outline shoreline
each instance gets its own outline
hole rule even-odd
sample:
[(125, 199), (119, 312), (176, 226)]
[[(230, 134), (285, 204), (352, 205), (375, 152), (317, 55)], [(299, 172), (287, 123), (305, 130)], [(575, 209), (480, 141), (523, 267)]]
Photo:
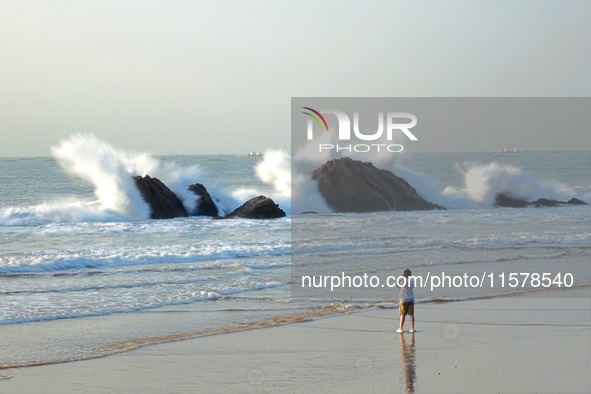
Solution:
[[(352, 301), (348, 303), (312, 307), (300, 313), (293, 313), (268, 317), (256, 320), (242, 322), (229, 326), (199, 329), (146, 337), (140, 337), (113, 343), (101, 349), (96, 353), (76, 358), (53, 360), (39, 360), (21, 364), (11, 363), (0, 363), (0, 372), (5, 370), (64, 364), (80, 362), (103, 358), (140, 349), (149, 346), (155, 346), (169, 343), (252, 330), (270, 328), (299, 323), (312, 321), (323, 318), (335, 317), (375, 309), (389, 310), (397, 313), (398, 303), (385, 301), (384, 302)], [(591, 284), (581, 284), (568, 288), (554, 288), (520, 289), (502, 294), (486, 295), (479, 295), (466, 298), (439, 298), (423, 299), (417, 302), (417, 307), (432, 305), (468, 302), (473, 301), (503, 299), (515, 297), (529, 297), (554, 298), (558, 297), (591, 299)], [(45, 324), (59, 322), (68, 325), (68, 319), (44, 322)], [(98, 318), (92, 315), (90, 319)]]
[[(229, 326), (180, 332), (149, 337), (144, 337), (117, 342), (103, 348), (97, 353), (78, 358), (55, 360), (46, 360), (34, 361), (24, 364), (4, 363), (0, 365), (0, 370), (18, 369), (74, 363), (109, 357), (115, 355), (132, 351), (148, 346), (152, 346), (174, 342), (238, 332), (275, 327), (338, 315), (346, 314), (356, 310), (369, 308), (354, 306), (335, 305), (333, 306), (316, 307), (302, 313), (295, 313), (270, 317), (259, 320), (248, 321)], [(57, 322), (67, 324), (67, 319), (51, 321), (44, 323), (53, 323)], [(93, 315), (90, 319), (97, 318)]]
[(417, 306), (417, 334), (395, 334), (396, 310), (375, 307), (257, 329), (248, 329), (142, 346), (133, 350), (93, 359), (41, 366), (1, 370), (0, 389), (6, 393), (58, 391), (65, 393), (144, 392), (151, 389), (160, 392), (193, 392), (217, 392), (337, 392), (588, 392), (591, 385), (589, 378), (591, 346), (591, 300), (580, 291), (574, 290), (555, 297), (509, 297), (442, 303), (422, 303)]

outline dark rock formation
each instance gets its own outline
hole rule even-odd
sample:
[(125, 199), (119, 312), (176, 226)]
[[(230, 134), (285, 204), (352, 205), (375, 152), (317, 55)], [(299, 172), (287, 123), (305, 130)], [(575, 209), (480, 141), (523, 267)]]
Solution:
[(589, 205), (589, 204), (583, 201), (576, 198), (572, 198), (566, 202), (567, 204), (576, 205)]
[(188, 189), (194, 193), (198, 196), (196, 207), (190, 214), (193, 216), (203, 216), (218, 217), (218, 210), (205, 186), (201, 184), (197, 183), (189, 186)]
[(259, 196), (249, 200), (229, 214), (224, 218), (234, 218), (238, 217), (242, 218), (261, 219), (267, 219), (285, 217), (286, 215), (284, 211), (271, 199), (264, 196)]
[(328, 205), (337, 212), (363, 212), (423, 210), (446, 209), (438, 205), (428, 202), (418, 195), (415, 189), (403, 179), (386, 170), (375, 168), (372, 163), (357, 161), (347, 158), (341, 158), (327, 162), (313, 172), (313, 179), (318, 181), (319, 190)]
[(134, 179), (136, 185), (143, 197), (150, 207), (151, 211), (151, 218), (156, 219), (164, 219), (188, 216), (188, 214), (182, 203), (172, 191), (158, 179), (146, 175), (145, 177), (135, 176)]
[(498, 193), (495, 198), (495, 206), (504, 207), (512, 207), (516, 208), (529, 207), (533, 206), (536, 207), (554, 207), (564, 205), (588, 205), (587, 203), (576, 198), (572, 198), (566, 202), (551, 199), (541, 198), (534, 201), (529, 202), (524, 200), (519, 200), (513, 199), (509, 197), (502, 193)]
[(542, 198), (535, 200), (530, 203), (536, 207), (553, 207), (557, 206), (561, 204), (565, 204), (564, 202), (560, 202), (560, 201), (543, 198)]
[[(190, 216), (178, 197), (163, 183), (158, 179), (146, 175), (145, 177), (135, 176), (134, 181), (143, 198), (150, 205), (152, 219), (164, 219)], [(260, 219), (280, 218), (286, 216), (285, 212), (269, 198), (263, 196), (259, 196), (249, 200), (224, 218), (232, 218), (239, 217), (243, 218)], [(190, 214), (193, 216), (208, 216), (220, 219), (218, 210), (211, 196), (204, 185), (196, 183), (187, 188), (199, 197), (197, 201), (196, 207)]]
[(522, 208), (527, 206), (528, 204), (526, 201), (513, 199), (509, 197), (504, 194), (501, 193), (496, 195), (495, 200), (495, 206), (503, 207), (507, 207)]

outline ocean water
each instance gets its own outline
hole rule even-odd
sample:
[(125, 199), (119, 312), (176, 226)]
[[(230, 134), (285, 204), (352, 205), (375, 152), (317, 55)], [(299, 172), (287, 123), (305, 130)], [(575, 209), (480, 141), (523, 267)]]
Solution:
[[(297, 250), (297, 264), (322, 266), (334, 272), (361, 273), (359, 262), (371, 258), (373, 271), (398, 273), (409, 265), (416, 272), (474, 273), (510, 271), (551, 272), (567, 271), (573, 274), (575, 287), (591, 285), (591, 206), (512, 209), (491, 207), (491, 196), (500, 191), (509, 191), (515, 196), (565, 199), (576, 197), (591, 202), (591, 152), (529, 152), (512, 155), (487, 153), (424, 153), (400, 157), (391, 169), (411, 183), (425, 198), (450, 208), (446, 211), (339, 214), (302, 215), (291, 210), (289, 156), (282, 152), (267, 152), (263, 157), (222, 155), (153, 157), (119, 150), (91, 136), (75, 136), (53, 147), (51, 158), (0, 158), (0, 368), (24, 366), (97, 357), (151, 343), (197, 335), (279, 323), (378, 304), (395, 304), (397, 290), (367, 296), (320, 297), (292, 290), (299, 285), (297, 275), (292, 282), (292, 251)], [(190, 206), (194, 201), (183, 191), (189, 183), (204, 183), (223, 211), (228, 212), (248, 198), (261, 194), (272, 197), (289, 214), (286, 218), (271, 220), (217, 220), (201, 217), (153, 220), (130, 180), (132, 174), (158, 176)], [(455, 300), (532, 290), (488, 287), (475, 289), (447, 288), (435, 292), (417, 291), (418, 301)], [(292, 226), (295, 221), (315, 231), (313, 241), (292, 248)], [(330, 230), (334, 227), (352, 229), (349, 235)]]

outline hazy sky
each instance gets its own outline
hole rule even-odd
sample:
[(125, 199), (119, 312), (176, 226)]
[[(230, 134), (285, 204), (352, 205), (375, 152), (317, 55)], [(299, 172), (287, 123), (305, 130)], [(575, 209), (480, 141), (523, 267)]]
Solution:
[[(76, 131), (90, 132), (118, 147), (157, 154), (237, 153), (272, 148), (290, 149), (290, 97), (295, 96), (591, 96), (591, 1), (567, 0), (363, 1), (145, 0), (0, 0), (0, 156), (37, 156), (50, 154), (50, 146)], [(569, 137), (532, 135), (530, 149), (591, 149), (591, 130), (571, 130)], [(497, 148), (474, 139), (465, 147), (450, 139), (449, 146), (440, 146), (439, 150), (489, 150)]]

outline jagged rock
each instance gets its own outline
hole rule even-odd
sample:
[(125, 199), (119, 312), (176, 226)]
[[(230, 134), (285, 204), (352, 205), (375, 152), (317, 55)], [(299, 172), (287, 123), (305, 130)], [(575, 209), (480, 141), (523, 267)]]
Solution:
[(500, 193), (496, 195), (495, 200), (495, 206), (504, 207), (510, 207), (519, 208), (526, 207), (528, 206), (528, 202), (523, 200), (519, 200), (513, 199), (509, 197), (502, 193)]
[(555, 207), (561, 204), (565, 204), (564, 202), (560, 202), (560, 201), (543, 198), (542, 198), (535, 200), (530, 203), (536, 207)]
[(446, 209), (438, 205), (428, 202), (418, 195), (415, 189), (403, 179), (386, 170), (375, 168), (372, 163), (353, 160), (349, 158), (341, 158), (327, 162), (313, 172), (313, 179), (317, 180), (319, 190), (328, 205), (336, 212), (363, 212), (424, 210)]
[(234, 218), (238, 217), (242, 218), (261, 219), (267, 219), (285, 217), (286, 213), (271, 199), (264, 196), (258, 196), (247, 201), (242, 205), (226, 216), (224, 218)]
[(513, 199), (509, 197), (502, 193), (498, 193), (495, 198), (495, 205), (501, 207), (512, 207), (519, 208), (531, 206), (540, 207), (555, 207), (568, 204), (575, 205), (588, 205), (587, 203), (576, 198), (572, 198), (566, 202), (551, 199), (541, 198), (534, 201), (529, 202), (524, 200), (519, 200)]
[(589, 204), (583, 201), (576, 198), (572, 198), (566, 202), (567, 204), (576, 205), (589, 205)]
[(135, 176), (134, 179), (136, 185), (143, 197), (150, 207), (151, 211), (151, 218), (156, 219), (165, 219), (179, 217), (186, 217), (188, 214), (182, 203), (174, 193), (163, 183), (158, 179), (146, 175), (145, 177)]
[[(151, 211), (151, 218), (156, 219), (160, 219), (189, 216), (181, 201), (170, 189), (159, 180), (146, 175), (145, 177), (135, 176), (134, 179), (135, 183), (143, 197), (150, 207)], [(278, 218), (286, 216), (285, 212), (269, 198), (262, 196), (258, 196), (248, 201), (228, 215), (224, 218), (232, 218), (236, 217), (260, 219)], [(217, 208), (207, 190), (202, 184), (194, 184), (187, 187), (199, 197), (196, 209), (191, 214), (193, 215), (219, 217)]]
[(218, 210), (205, 186), (201, 184), (197, 183), (189, 186), (188, 189), (194, 193), (198, 196), (196, 207), (189, 215), (196, 216), (205, 216), (216, 217), (219, 215)]

